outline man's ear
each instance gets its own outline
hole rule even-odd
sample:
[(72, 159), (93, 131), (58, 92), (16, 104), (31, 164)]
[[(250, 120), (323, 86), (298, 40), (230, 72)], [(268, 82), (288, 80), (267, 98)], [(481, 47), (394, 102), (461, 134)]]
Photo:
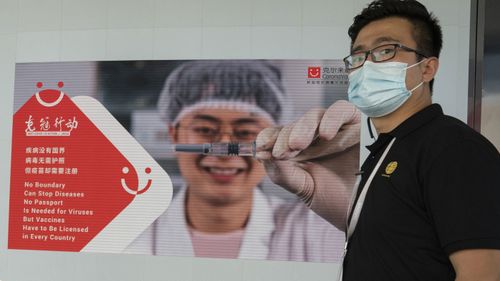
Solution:
[(172, 143), (177, 143), (178, 141), (178, 126), (171, 124), (169, 125), (168, 126), (168, 134)]
[(423, 74), (422, 72), (423, 82), (429, 83), (433, 78), (434, 79), (439, 67), (439, 59), (435, 57), (429, 57), (431, 58), (427, 58), (427, 62), (423, 63), (422, 66)]

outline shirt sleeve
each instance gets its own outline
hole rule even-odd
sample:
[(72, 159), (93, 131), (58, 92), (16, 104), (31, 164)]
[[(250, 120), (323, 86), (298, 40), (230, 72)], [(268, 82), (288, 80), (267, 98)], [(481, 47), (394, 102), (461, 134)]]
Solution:
[(461, 140), (447, 146), (428, 168), (424, 182), (424, 191), (427, 197), (427, 206), (442, 248), (448, 254), (465, 249), (500, 249), (500, 155), (492, 145), (486, 141), (479, 138)]

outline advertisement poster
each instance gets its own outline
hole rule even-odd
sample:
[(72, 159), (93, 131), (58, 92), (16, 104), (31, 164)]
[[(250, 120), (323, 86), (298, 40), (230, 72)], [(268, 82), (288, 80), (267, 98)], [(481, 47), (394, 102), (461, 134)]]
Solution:
[(292, 194), (271, 183), (262, 164), (251, 156), (220, 156), (175, 152), (175, 144), (252, 143), (263, 128), (291, 123), (312, 108), (327, 107), (337, 100), (346, 99), (348, 78), (341, 60), (171, 60), (167, 61), (133, 61), (22, 63), (16, 65), (12, 149), (8, 249), (137, 254), (189, 257), (230, 258), (320, 262), (339, 262), (345, 235), (310, 210)]

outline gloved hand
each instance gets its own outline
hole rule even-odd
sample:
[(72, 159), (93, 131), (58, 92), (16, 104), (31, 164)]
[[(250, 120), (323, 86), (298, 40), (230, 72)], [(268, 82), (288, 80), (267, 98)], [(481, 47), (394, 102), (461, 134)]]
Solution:
[(356, 180), (356, 173), (359, 169), (360, 113), (354, 106), (346, 101), (338, 101), (326, 109), (315, 109), (308, 112), (297, 121), (283, 127), (265, 128), (256, 138), (257, 159), (262, 161), (271, 180), (301, 198), (311, 209), (341, 230), (345, 231), (347, 210), (352, 190)]

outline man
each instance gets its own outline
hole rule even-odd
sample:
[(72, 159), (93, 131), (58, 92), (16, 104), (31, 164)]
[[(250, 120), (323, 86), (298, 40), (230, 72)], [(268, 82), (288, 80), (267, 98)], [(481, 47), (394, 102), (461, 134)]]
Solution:
[[(451, 280), (500, 280), (500, 155), (489, 141), (457, 119), (443, 115), (440, 105), (432, 104), (432, 83), (438, 68), (442, 39), (441, 30), (435, 17), (419, 2), (412, 0), (380, 0), (373, 2), (357, 16), (349, 30), (351, 40), (351, 53), (345, 60), (350, 82), (349, 100), (371, 119), (379, 136), (368, 148), (371, 152), (360, 169), (361, 180), (354, 192), (353, 204), (337, 199), (336, 192), (344, 198), (348, 185), (328, 185), (332, 181), (352, 181), (352, 176), (337, 173), (325, 164), (327, 158), (334, 162), (336, 156), (313, 159), (311, 149), (326, 148), (336, 143), (335, 134), (342, 124), (357, 123), (358, 119), (348, 104), (335, 104), (326, 111), (313, 110), (298, 121), (285, 127), (265, 129), (257, 138), (258, 156), (263, 161), (273, 181), (302, 196), (311, 207), (347, 234), (346, 256), (343, 265), (343, 280)], [(320, 141), (312, 142), (315, 130), (319, 131)], [(308, 161), (297, 161), (297, 156), (307, 155)]]
[[(179, 168), (185, 183), (177, 193), (167, 211), (128, 248), (127, 252), (175, 256), (188, 256), (222, 258), (242, 258), (324, 262), (339, 262), (344, 234), (315, 214), (298, 201), (289, 202), (263, 192), (260, 186), (265, 174), (263, 165), (251, 157), (230, 157), (177, 153)], [(285, 94), (281, 83), (279, 70), (265, 62), (245, 61), (193, 61), (181, 65), (169, 75), (158, 102), (158, 111), (169, 126), (169, 134), (173, 143), (188, 144), (199, 144), (217, 142), (229, 142), (252, 143), (262, 129), (280, 121), (285, 110), (284, 106)], [(359, 134), (356, 139), (348, 145), (358, 146)], [(357, 158), (344, 165), (357, 163)]]

